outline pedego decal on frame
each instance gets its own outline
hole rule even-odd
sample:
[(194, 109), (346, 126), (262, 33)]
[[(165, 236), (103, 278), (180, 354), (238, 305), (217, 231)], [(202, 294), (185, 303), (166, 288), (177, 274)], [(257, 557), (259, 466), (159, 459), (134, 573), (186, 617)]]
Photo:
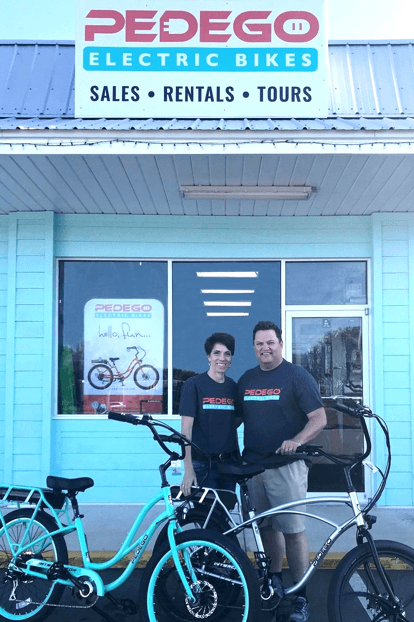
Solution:
[(86, 303), (84, 310), (84, 413), (94, 412), (93, 402), (105, 404), (108, 409), (132, 412), (162, 412), (163, 381), (164, 317), (164, 307), (160, 301), (152, 299), (92, 299)]

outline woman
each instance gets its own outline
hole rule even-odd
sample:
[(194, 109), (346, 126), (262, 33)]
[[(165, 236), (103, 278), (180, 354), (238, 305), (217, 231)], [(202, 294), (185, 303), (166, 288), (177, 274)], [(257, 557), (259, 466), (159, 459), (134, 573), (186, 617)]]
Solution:
[[(234, 336), (224, 333), (215, 333), (206, 340), (204, 346), (209, 363), (209, 370), (188, 379), (183, 386), (180, 403), (180, 413), (182, 417), (182, 433), (199, 446), (211, 460), (211, 468), (204, 486), (214, 488), (235, 490), (235, 484), (217, 471), (219, 460), (229, 460), (238, 449), (236, 430), (237, 404), (237, 384), (225, 375), (231, 364), (235, 346)], [(192, 485), (196, 486), (202, 483), (208, 471), (208, 459), (194, 448), (187, 447), (184, 462), (185, 474), (180, 488), (186, 496), (190, 494)]]

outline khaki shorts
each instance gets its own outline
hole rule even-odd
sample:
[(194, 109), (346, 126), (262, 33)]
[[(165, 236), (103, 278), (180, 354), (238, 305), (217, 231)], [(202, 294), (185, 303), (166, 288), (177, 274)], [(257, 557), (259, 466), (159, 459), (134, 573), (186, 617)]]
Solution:
[[(252, 505), (255, 509), (257, 514), (281, 504), (300, 499), (306, 497), (308, 481), (308, 467), (304, 460), (299, 460), (280, 467), (267, 470), (251, 479), (248, 483), (248, 488)], [(270, 527), (283, 533), (299, 533), (304, 531), (306, 527), (306, 517), (292, 514), (280, 514), (263, 519), (260, 528)], [(306, 505), (292, 509), (300, 511), (306, 511)]]

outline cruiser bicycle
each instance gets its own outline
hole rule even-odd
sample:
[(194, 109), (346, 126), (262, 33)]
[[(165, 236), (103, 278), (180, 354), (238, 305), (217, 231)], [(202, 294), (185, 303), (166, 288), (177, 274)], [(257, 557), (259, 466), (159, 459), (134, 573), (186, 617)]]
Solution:
[[(162, 421), (153, 420), (151, 416), (114, 413), (108, 412), (108, 418), (149, 428), (154, 438), (169, 457), (160, 465), (161, 489), (139, 513), (120, 548), (111, 559), (102, 563), (91, 561), (76, 495), (94, 486), (93, 479), (85, 477), (71, 479), (53, 476), (47, 477), (47, 488), (12, 486), (0, 486), (0, 619), (42, 622), (58, 606), (65, 589), (73, 595), (76, 607), (93, 608), (106, 622), (114, 622), (110, 616), (96, 604), (100, 597), (106, 596), (121, 610), (128, 614), (136, 613), (135, 603), (130, 599), (117, 599), (111, 593), (130, 577), (157, 528), (163, 523), (167, 524), (167, 540), (155, 551), (145, 569), (140, 586), (140, 601), (146, 603), (141, 612), (146, 622), (170, 622), (172, 613), (175, 619), (190, 622), (202, 619), (212, 622), (218, 622), (225, 618), (237, 622), (255, 622), (260, 605), (259, 588), (254, 570), (246, 554), (227, 537), (211, 530), (195, 530), (182, 532), (177, 522), (166, 473), (173, 460), (183, 459), (188, 440)], [(69, 565), (65, 536), (76, 531), (83, 563), (79, 566)], [(128, 554), (133, 554), (120, 576), (113, 582), (105, 584), (100, 572), (112, 567)], [(138, 535), (139, 528), (148, 512), (160, 501), (165, 507), (147, 529)], [(180, 447), (179, 454), (171, 449), (169, 443), (177, 443)], [(11, 505), (18, 507), (4, 515), (2, 510)], [(167, 435), (158, 433), (159, 426), (171, 432)]]
[[(120, 372), (117, 367), (116, 362), (120, 357), (109, 357), (109, 360), (105, 359), (98, 359), (90, 361), (94, 364), (88, 372), (88, 381), (95, 389), (102, 390), (106, 389), (116, 380), (120, 381), (122, 385), (127, 378), (132, 374), (135, 368), (133, 379), (136, 385), (143, 390), (149, 390), (154, 388), (157, 384), (159, 380), (159, 373), (157, 369), (151, 365), (141, 363), (146, 355), (146, 351), (140, 347), (132, 346), (126, 348), (128, 351), (135, 350), (135, 356), (129, 364), (126, 372)], [(138, 354), (139, 349), (145, 353), (139, 359)]]
[[(313, 456), (324, 456), (334, 463), (342, 466), (347, 484), (347, 498), (328, 496), (303, 499), (278, 506), (257, 515), (251, 506), (247, 484), (248, 479), (264, 470), (262, 466), (253, 464), (219, 465), (219, 470), (238, 482), (248, 519), (244, 521), (235, 492), (194, 488), (191, 496), (186, 501), (177, 486), (172, 488), (175, 498), (177, 519), (182, 529), (193, 527), (214, 529), (233, 539), (237, 544), (237, 534), (242, 534), (246, 528), (252, 529), (256, 550), (254, 554), (259, 575), (262, 609), (273, 610), (275, 620), (285, 620), (283, 612), (289, 614), (289, 598), (295, 595), (310, 580), (332, 546), (348, 530), (355, 527), (357, 546), (347, 553), (333, 572), (328, 591), (328, 613), (330, 622), (414, 622), (414, 550), (406, 545), (388, 540), (374, 540), (370, 532), (377, 519), (370, 512), (383, 494), (391, 465), (391, 449), (388, 429), (384, 421), (365, 406), (355, 404), (351, 407), (340, 403), (333, 403), (336, 409), (360, 420), (361, 426), (365, 439), (365, 453), (353, 456), (339, 456), (326, 452), (319, 446), (305, 445), (298, 448), (299, 453), (293, 459), (308, 459)], [(300, 581), (293, 586), (273, 585), (269, 578), (270, 559), (266, 556), (258, 527), (262, 518), (283, 514), (300, 514), (320, 521), (331, 527), (332, 531)], [(384, 473), (378, 468), (381, 478), (377, 491), (365, 507), (361, 508), (352, 479), (352, 470), (358, 465), (365, 463), (371, 451), (371, 441), (366, 420), (371, 418), (377, 421), (385, 436), (388, 457)], [(352, 516), (340, 524), (308, 511), (305, 506), (315, 507), (319, 504), (340, 504), (351, 509)], [(166, 540), (165, 526), (157, 538), (156, 547)], [(286, 457), (274, 456), (274, 467), (281, 461), (286, 461)]]

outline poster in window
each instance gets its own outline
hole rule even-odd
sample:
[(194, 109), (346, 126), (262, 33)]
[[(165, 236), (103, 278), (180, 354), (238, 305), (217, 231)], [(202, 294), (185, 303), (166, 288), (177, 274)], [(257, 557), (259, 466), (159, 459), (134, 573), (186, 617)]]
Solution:
[(108, 409), (126, 412), (150, 412), (157, 413), (162, 412), (164, 341), (164, 306), (158, 299), (92, 299), (87, 302), (84, 308), (84, 413), (94, 413), (93, 402), (105, 404)]

